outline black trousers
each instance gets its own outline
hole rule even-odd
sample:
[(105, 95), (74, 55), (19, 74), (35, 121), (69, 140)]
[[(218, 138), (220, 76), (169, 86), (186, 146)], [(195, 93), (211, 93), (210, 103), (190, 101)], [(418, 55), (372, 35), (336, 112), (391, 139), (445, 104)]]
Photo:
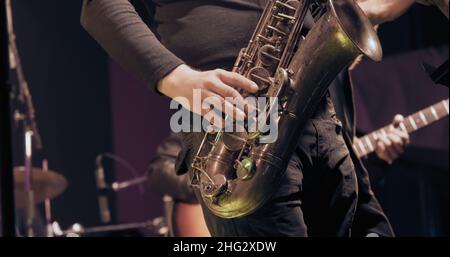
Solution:
[[(351, 236), (353, 227), (359, 236), (364, 236), (370, 233), (376, 233), (382, 236), (393, 236), (392, 230), (376, 199), (370, 189), (367, 173), (355, 160), (344, 139), (342, 124), (337, 118), (331, 99), (329, 96), (324, 97), (315, 114), (305, 127), (295, 152), (291, 159), (281, 184), (273, 198), (262, 207), (253, 213), (243, 217), (231, 219), (225, 219), (215, 216), (203, 205), (205, 219), (212, 236), (224, 237), (271, 236), (293, 236), (297, 237), (316, 236)], [(183, 150), (179, 157), (186, 161), (192, 158), (188, 147)], [(179, 160), (176, 170), (182, 170), (188, 168), (179, 166), (183, 162)], [(197, 198), (202, 202), (197, 191)], [(188, 139), (195, 142), (200, 140)]]

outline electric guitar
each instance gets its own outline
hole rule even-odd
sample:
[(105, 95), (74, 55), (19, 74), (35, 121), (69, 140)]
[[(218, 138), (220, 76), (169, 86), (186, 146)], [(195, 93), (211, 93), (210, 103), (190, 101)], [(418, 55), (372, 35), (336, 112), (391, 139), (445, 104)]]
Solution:
[[(405, 117), (404, 121), (400, 125), (401, 128), (409, 133), (414, 132), (443, 118), (449, 115), (449, 99), (446, 99), (429, 107), (419, 111), (407, 117)], [(367, 155), (375, 151), (378, 138), (382, 135), (386, 136), (388, 131), (393, 128), (393, 125), (388, 125), (362, 137), (355, 139), (353, 145), (356, 153), (358, 157), (362, 157)]]

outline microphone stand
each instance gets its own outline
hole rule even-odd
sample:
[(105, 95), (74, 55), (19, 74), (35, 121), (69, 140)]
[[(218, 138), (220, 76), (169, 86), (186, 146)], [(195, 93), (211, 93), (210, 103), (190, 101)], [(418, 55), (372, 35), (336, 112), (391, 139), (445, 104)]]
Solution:
[(1, 211), (0, 217), (1, 225), (1, 231), (0, 235), (6, 237), (16, 237), (14, 191), (14, 185), (12, 151), (11, 123), (10, 102), (11, 88), (9, 84), (9, 62), (8, 58), (9, 54), (8, 47), (8, 34), (6, 12), (6, 0), (0, 0), (0, 191), (1, 203), (0, 207)]
[[(109, 207), (108, 194), (106, 193), (111, 192), (116, 193), (120, 191), (131, 187), (138, 186), (142, 195), (144, 190), (141, 185), (148, 179), (146, 174), (142, 176), (138, 176), (135, 168), (128, 162), (122, 158), (116, 155), (109, 153), (103, 153), (98, 155), (95, 162), (96, 166), (95, 175), (96, 179), (96, 183), (98, 191), (98, 204), (100, 212), (100, 218), (103, 223), (107, 223), (111, 222), (111, 215)], [(105, 157), (121, 164), (126, 168), (133, 174), (134, 178), (129, 180), (123, 181), (116, 181), (110, 184), (105, 181), (105, 170), (102, 163)]]
[(138, 185), (140, 185), (147, 181), (148, 177), (145, 175), (139, 177), (125, 181), (121, 182), (113, 182), (110, 186), (111, 189), (115, 192), (121, 191), (121, 190)]
[(11, 4), (11, 0), (6, 0), (6, 5), (9, 40), (9, 52), (11, 68), (15, 70), (19, 86), (19, 93), (17, 99), (24, 108), (23, 114), (17, 109), (14, 116), (16, 123), (23, 123), (23, 135), (25, 147), (24, 163), (25, 171), (25, 191), (27, 196), (26, 213), (26, 217), (27, 237), (33, 237), (34, 235), (33, 225), (35, 217), (35, 204), (33, 187), (32, 182), (32, 158), (34, 148), (38, 149), (42, 149), (42, 143), (40, 135), (38, 131), (35, 116), (35, 111), (28, 85), (24, 75), (16, 42), (16, 37), (13, 25), (13, 18)]

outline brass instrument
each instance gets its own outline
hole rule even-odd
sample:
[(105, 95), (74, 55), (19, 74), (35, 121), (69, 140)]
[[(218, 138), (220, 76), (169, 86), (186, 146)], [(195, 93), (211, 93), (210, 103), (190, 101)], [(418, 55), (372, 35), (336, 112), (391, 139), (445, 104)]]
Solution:
[(194, 158), (192, 165), (193, 176), (192, 185), (197, 187), (205, 204), (215, 215), (225, 218), (234, 218), (250, 214), (270, 199), (278, 186), (296, 146), (305, 122), (310, 119), (321, 99), (325, 94), (332, 80), (359, 55), (363, 54), (376, 61), (382, 60), (382, 52), (379, 40), (370, 22), (353, 0), (327, 0), (327, 11), (316, 23), (304, 40), (301, 36), (301, 29), (310, 4), (310, 0), (269, 0), (260, 20), (247, 48), (242, 49), (233, 71), (243, 75), (257, 83), (260, 89), (258, 96), (278, 97), (281, 109), (278, 121), (279, 138), (273, 143), (259, 143), (259, 133), (227, 133), (223, 131), (206, 134)]

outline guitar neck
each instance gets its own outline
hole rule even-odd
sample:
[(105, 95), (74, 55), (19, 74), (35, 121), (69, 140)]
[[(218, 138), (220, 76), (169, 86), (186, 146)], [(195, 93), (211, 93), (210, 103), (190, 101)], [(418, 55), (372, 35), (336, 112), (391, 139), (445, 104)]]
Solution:
[[(411, 115), (405, 118), (403, 122), (400, 124), (400, 128), (407, 131), (410, 133), (414, 132), (439, 120), (449, 115), (449, 98), (422, 110)], [(375, 151), (377, 142), (380, 136), (386, 136), (389, 130), (393, 129), (393, 125), (388, 125), (362, 137), (355, 139), (353, 146), (358, 157), (362, 157), (367, 155)]]

